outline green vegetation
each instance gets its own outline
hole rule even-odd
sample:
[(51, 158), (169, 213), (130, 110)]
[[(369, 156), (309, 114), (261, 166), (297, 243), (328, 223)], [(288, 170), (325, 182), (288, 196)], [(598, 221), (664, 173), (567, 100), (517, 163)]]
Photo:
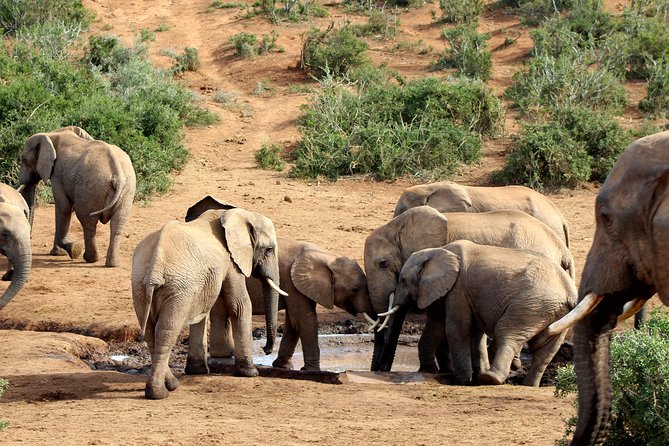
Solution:
[[(9, 382), (7, 380), (3, 379), (0, 378), (0, 396), (3, 396), (2, 395), (9, 386)], [(4, 420), (0, 420), (0, 431), (1, 431), (7, 427), (9, 423), (8, 422)]]
[(349, 25), (356, 36), (374, 36), (380, 39), (389, 40), (395, 37), (397, 33), (397, 26), (399, 26), (399, 19), (396, 13), (391, 14), (383, 10), (374, 10), (370, 11), (367, 23), (359, 25), (357, 24)]
[(366, 54), (369, 45), (357, 37), (349, 25), (339, 29), (331, 27), (323, 31), (314, 27), (307, 35), (303, 47), (301, 61), (302, 68), (315, 78), (321, 79), (327, 76), (343, 76), (351, 69), (362, 65), (368, 62)]
[(81, 0), (0, 0), (0, 27), (8, 34), (14, 34), (18, 31), (49, 23), (61, 22), (64, 26), (69, 27), (73, 25), (79, 26), (86, 29), (92, 20), (92, 14), (86, 11), (82, 4)]
[(268, 17), (273, 24), (286, 21), (295, 22), (306, 21), (316, 17), (328, 17), (328, 12), (320, 3), (315, 0), (286, 0), (282, 2), (278, 2), (275, 0), (259, 0), (253, 4), (252, 10), (247, 13), (246, 17), (251, 17), (261, 15)]
[(279, 144), (274, 144), (268, 145), (264, 143), (261, 148), (255, 153), (255, 159), (258, 166), (266, 170), (284, 171), (286, 163), (280, 156), (282, 148)]
[(484, 84), (469, 79), (447, 84), (435, 78), (424, 78), (409, 82), (399, 77), (397, 82), (377, 71), (363, 69), (351, 74), (354, 84), (326, 79), (319, 94), (307, 106), (299, 122), (303, 138), (294, 154), (295, 166), (291, 172), (293, 176), (314, 178), (321, 175), (331, 178), (349, 174), (370, 173), (381, 179), (389, 179), (405, 175), (415, 175), (425, 179), (448, 177), (463, 163), (474, 163), (481, 154), (481, 137), (495, 134), (500, 128), (503, 112), (500, 102)]
[(273, 29), (269, 35), (264, 34), (259, 44), (256, 34), (241, 32), (230, 37), (228, 42), (234, 48), (235, 56), (243, 58), (250, 58), (267, 53), (277, 48), (276, 41), (278, 37), (278, 33)]
[[(656, 446), (665, 445), (669, 436), (669, 361), (669, 351), (666, 347), (669, 340), (669, 314), (664, 308), (652, 312), (647, 324), (642, 330), (628, 330), (614, 333), (611, 344), (611, 382), (613, 391), (612, 400), (612, 422), (607, 445), (614, 446)], [(572, 365), (559, 370), (556, 379), (556, 396), (562, 397), (576, 392), (576, 377)], [(566, 436), (556, 444), (566, 445), (576, 423), (576, 417), (566, 420)]]
[(484, 8), (485, 4), (484, 0), (439, 0), (439, 4), (442, 15), (441, 20), (445, 22), (460, 24), (469, 23), (478, 23), (479, 17)]
[(640, 109), (654, 116), (665, 117), (669, 117), (669, 57), (666, 57), (655, 64), (651, 70), (649, 78), (647, 97), (641, 101), (639, 105)]
[(186, 47), (183, 54), (176, 55), (175, 59), (175, 63), (171, 70), (175, 74), (182, 73), (186, 71), (196, 71), (200, 66), (199, 52), (198, 52), (197, 48), (190, 47)]
[[(3, 43), (0, 52), (0, 181), (16, 185), (18, 175), (18, 162), (25, 140), (34, 133), (49, 131), (68, 125), (79, 125), (94, 137), (119, 146), (130, 155), (138, 178), (138, 199), (145, 199), (156, 193), (168, 191), (170, 184), (170, 173), (181, 168), (189, 155), (182, 143), (183, 125), (200, 125), (214, 123), (218, 118), (207, 111), (193, 105), (191, 92), (172, 81), (170, 73), (156, 70), (146, 58), (146, 49), (139, 41), (131, 48), (124, 47), (115, 36), (91, 36), (80, 57), (75, 59), (69, 44), (63, 48), (62, 57), (54, 58), (52, 48), (44, 45), (36, 45), (34, 39), (21, 39), (26, 32), (24, 27), (42, 24), (50, 30), (59, 29), (49, 24), (63, 22), (82, 29), (89, 20), (79, 2), (67, 2), (73, 7), (50, 7), (57, 2), (46, 1), (1, 3), (4, 23), (8, 22), (7, 5), (32, 5), (29, 13), (30, 21), (20, 17), (13, 22), (22, 24), (13, 31), (16, 37), (10, 44)], [(74, 16), (72, 11), (79, 12), (80, 22), (74, 23), (64, 20)], [(184, 67), (191, 64), (193, 53), (185, 52)], [(47, 11), (49, 20), (35, 15), (37, 11)]]
[(484, 81), (490, 79), (492, 72), (492, 55), (488, 49), (487, 42), (491, 37), (491, 33), (478, 34), (475, 25), (462, 25), (452, 28), (443, 30), (442, 35), (448, 42), (449, 46), (440, 58), (435, 65), (435, 69), (452, 68), (457, 69), (459, 75), (482, 80)]

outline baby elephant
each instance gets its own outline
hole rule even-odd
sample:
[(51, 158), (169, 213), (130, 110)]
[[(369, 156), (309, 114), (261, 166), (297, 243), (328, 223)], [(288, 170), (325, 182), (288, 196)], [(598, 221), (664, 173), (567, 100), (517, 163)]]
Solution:
[[(525, 385), (538, 386), (545, 369), (560, 347), (566, 335), (566, 331), (555, 333), (547, 327), (570, 311), (576, 304), (577, 292), (573, 281), (559, 265), (541, 254), (531, 251), (480, 245), (461, 239), (444, 247), (421, 250), (411, 255), (401, 270), (395, 298), (397, 304), (388, 339), (395, 339), (395, 344), (383, 349), (384, 361), (387, 355), (393, 355), (406, 307), (414, 303), (418, 308), (445, 312), (445, 330), (456, 380), (460, 384), (472, 382), (474, 372), (479, 371), (478, 382), (482, 384), (501, 384), (508, 378), (512, 361), (527, 341), (532, 354), (532, 362), (524, 381)], [(487, 353), (481, 350), (483, 333), (493, 338), (496, 352), (492, 364), (488, 364)]]
[[(363, 271), (356, 261), (327, 251), (316, 245), (278, 236), (279, 267), (281, 288), (287, 292), (288, 296), (280, 298), (279, 309), (285, 309), (286, 313), (283, 336), (277, 358), (273, 363), (273, 367), (293, 369), (292, 359), (298, 340), (301, 341), (304, 358), (304, 366), (301, 370), (320, 370), (320, 352), (318, 342), (318, 323), (316, 305), (319, 304), (329, 309), (336, 306), (354, 315), (362, 313), (370, 320), (375, 317), (367, 291), (366, 279)], [(228, 357), (234, 354), (229, 322), (221, 320), (220, 301), (211, 310), (211, 328), (210, 351), (212, 357)], [(246, 284), (252, 302), (254, 314), (264, 314), (265, 310), (259, 280), (248, 277)]]
[(27, 204), (18, 191), (6, 184), (0, 182), (0, 254), (6, 256), (8, 261), (7, 271), (2, 277), (2, 281), (12, 281), (0, 299), (0, 310), (4, 307), (16, 296), (26, 283), (31, 270), (32, 257), (30, 239), (31, 230), (28, 217), (29, 212)]

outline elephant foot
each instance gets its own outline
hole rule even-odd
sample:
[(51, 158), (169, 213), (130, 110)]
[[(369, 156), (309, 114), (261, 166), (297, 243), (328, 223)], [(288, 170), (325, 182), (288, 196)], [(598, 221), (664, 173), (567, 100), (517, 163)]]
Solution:
[(435, 374), (439, 373), (439, 371), (435, 363), (430, 365), (422, 366), (422, 365), (419, 367), (418, 372), (421, 373), (426, 373)]
[(253, 367), (244, 367), (236, 368), (233, 374), (234, 376), (241, 377), (255, 377), (259, 376), (259, 372), (255, 366), (251, 366)]
[(170, 377), (166, 377), (165, 381), (165, 385), (168, 391), (174, 391), (178, 386), (178, 380), (176, 377), (172, 376)]
[(208, 374), (209, 372), (209, 368), (207, 362), (202, 360), (191, 360), (191, 358), (187, 358), (187, 362), (185, 368), (185, 373), (189, 375)]
[(50, 254), (52, 256), (62, 256), (71, 255), (66, 250), (58, 246), (55, 246), (51, 249)]
[[(98, 261), (100, 259), (96, 251), (92, 253), (88, 251), (85, 251), (83, 256), (84, 260), (88, 263), (94, 263)], [(72, 250), (74, 251), (74, 246)]]
[(304, 371), (321, 371), (320, 366), (309, 365), (305, 365), (299, 370)]
[(105, 267), (117, 267), (119, 266), (119, 262), (118, 259), (113, 259), (107, 258), (107, 259), (105, 263)]
[(145, 391), (145, 396), (147, 399), (156, 400), (163, 399), (169, 396), (169, 391), (164, 385), (156, 389), (153, 388), (147, 384)]
[(289, 370), (293, 370), (293, 368), (292, 359), (284, 359), (278, 358), (273, 361), (272, 366), (272, 367)]
[(12, 269), (10, 270), (8, 270), (2, 277), (2, 281), (11, 281), (13, 277), (14, 273), (14, 270)]
[(515, 356), (512, 362), (511, 366), (511, 370), (516, 371), (522, 369), (522, 364), (521, 360), (519, 356)]
[(501, 385), (504, 381), (500, 375), (500, 374), (494, 372), (490, 370), (479, 373), (481, 374), (478, 377), (478, 383), (482, 385)]

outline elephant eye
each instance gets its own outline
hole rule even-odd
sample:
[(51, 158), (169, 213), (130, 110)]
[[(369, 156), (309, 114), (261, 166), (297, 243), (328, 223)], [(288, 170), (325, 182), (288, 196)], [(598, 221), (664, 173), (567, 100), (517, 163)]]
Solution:
[(360, 288), (358, 287), (354, 287), (351, 289), (352, 293), (358, 293), (360, 290)]
[(381, 259), (378, 264), (380, 268), (384, 269), (388, 268), (389, 264), (388, 260), (384, 259)]
[(266, 248), (266, 254), (268, 255), (273, 253), (275, 248), (272, 246), (270, 246)]

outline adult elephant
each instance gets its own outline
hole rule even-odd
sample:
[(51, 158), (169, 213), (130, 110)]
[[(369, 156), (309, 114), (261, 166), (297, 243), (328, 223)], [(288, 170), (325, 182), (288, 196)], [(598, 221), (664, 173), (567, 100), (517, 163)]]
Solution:
[[(508, 378), (513, 359), (527, 342), (532, 354), (532, 361), (523, 384), (537, 387), (545, 370), (566, 337), (566, 330), (557, 333), (550, 330), (549, 325), (568, 313), (576, 304), (577, 292), (573, 281), (560, 266), (543, 255), (534, 251), (479, 245), (466, 240), (461, 240), (439, 248), (431, 248), (418, 251), (411, 255), (400, 272), (393, 311), (380, 363), (380, 371), (390, 371), (404, 317), (413, 306), (432, 312), (440, 308), (457, 384), (501, 384)], [(489, 364), (483, 334), (493, 337), (496, 352), (492, 364)]]
[[(370, 298), (375, 312), (382, 315), (394, 306), (390, 298), (397, 285), (397, 278), (403, 265), (410, 255), (418, 250), (443, 246), (456, 240), (466, 239), (479, 244), (533, 250), (542, 253), (561, 266), (574, 278), (573, 258), (569, 250), (553, 231), (540, 221), (522, 211), (512, 210), (494, 211), (482, 213), (441, 213), (430, 206), (420, 206), (408, 210), (372, 232), (365, 241), (364, 262)], [(434, 371), (436, 367), (433, 359), (436, 349), (435, 340), (443, 338), (441, 325), (432, 320), (429, 315), (419, 343), (419, 360), (423, 371)], [(384, 340), (384, 332), (381, 328), (376, 332), (372, 370), (378, 370), (378, 360)], [(380, 327), (386, 327), (387, 320)]]
[[(316, 308), (317, 303), (331, 310), (335, 305), (353, 315), (362, 313), (370, 323), (376, 316), (370, 303), (365, 275), (356, 261), (330, 252), (320, 246), (284, 237), (277, 237), (280, 280), (281, 286), (289, 295), (279, 299), (279, 310), (286, 309), (283, 337), (280, 345), (277, 359), (273, 363), (273, 367), (292, 369), (292, 359), (298, 340), (301, 342), (304, 359), (304, 370), (320, 370), (320, 351), (318, 343), (318, 322)], [(234, 342), (232, 337), (230, 320), (224, 318), (223, 304), (219, 299), (210, 312), (211, 325), (210, 334), (210, 353), (212, 357), (231, 357), (234, 353)], [(191, 221), (209, 209), (230, 209), (236, 206), (211, 196), (207, 196), (188, 209), (185, 221)], [(251, 277), (245, 281), (252, 302), (253, 314), (267, 314), (261, 292), (260, 281)]]
[(669, 305), (669, 267), (666, 262), (669, 249), (669, 132), (662, 132), (639, 139), (628, 146), (612, 169), (597, 195), (595, 206), (596, 228), (592, 245), (587, 257), (579, 288), (579, 305), (558, 324), (567, 326), (582, 318), (574, 328), (575, 362), (579, 401), (578, 422), (572, 443), (576, 446), (605, 444), (611, 412), (610, 349), (611, 333), (619, 321), (630, 315), (656, 293), (664, 305)]
[(274, 325), (268, 325), (265, 352), (271, 353), (275, 338), (279, 287), (279, 275), (275, 232), (271, 220), (259, 214), (241, 209), (210, 210), (191, 222), (183, 223), (176, 221), (169, 222), (161, 229), (149, 235), (136, 246), (132, 262), (132, 285), (133, 303), (142, 334), (145, 338), (153, 359), (144, 395), (151, 400), (165, 398), (179, 383), (167, 365), (170, 353), (184, 325), (190, 323), (189, 356), (192, 361), (188, 364), (191, 373), (199, 369), (201, 374), (208, 372), (206, 337), (207, 315), (217, 299), (222, 299), (225, 316), (230, 316), (235, 347), (235, 376), (257, 376), (258, 372), (253, 362), (252, 335), (252, 311), (250, 298), (246, 289), (245, 278), (253, 275), (264, 279), (265, 302)]
[(448, 181), (414, 186), (406, 189), (401, 195), (396, 205), (394, 216), (397, 216), (409, 209), (417, 206), (428, 205), (442, 212), (483, 212), (507, 209), (516, 209), (527, 213), (543, 222), (548, 226), (562, 239), (566, 246), (570, 247), (568, 222), (555, 204), (542, 194), (524, 186), (481, 187), (461, 185)]
[(7, 184), (0, 183), (0, 253), (8, 258), (7, 272), (2, 277), (3, 281), (12, 281), (0, 299), (0, 310), (6, 306), (20, 291), (27, 281), (31, 270), (32, 258), (30, 239), (31, 230), (28, 215), (28, 206), (20, 193)]
[(51, 255), (68, 255), (72, 258), (78, 258), (82, 251), (81, 244), (71, 241), (68, 236), (72, 213), (74, 211), (83, 228), (85, 242), (84, 257), (85, 262), (96, 262), (99, 258), (96, 241), (96, 228), (98, 222), (105, 224), (110, 221), (110, 237), (105, 266), (119, 266), (119, 246), (123, 230), (129, 218), (136, 188), (136, 178), (129, 156), (118, 147), (92, 138), (87, 132), (77, 126), (70, 126), (47, 133), (34, 134), (26, 141), (21, 160), (20, 181), (22, 185), (22, 194), (30, 207), (30, 221), (32, 226), (34, 214), (36, 188), (39, 182), (50, 180), (55, 204), (55, 236)]

